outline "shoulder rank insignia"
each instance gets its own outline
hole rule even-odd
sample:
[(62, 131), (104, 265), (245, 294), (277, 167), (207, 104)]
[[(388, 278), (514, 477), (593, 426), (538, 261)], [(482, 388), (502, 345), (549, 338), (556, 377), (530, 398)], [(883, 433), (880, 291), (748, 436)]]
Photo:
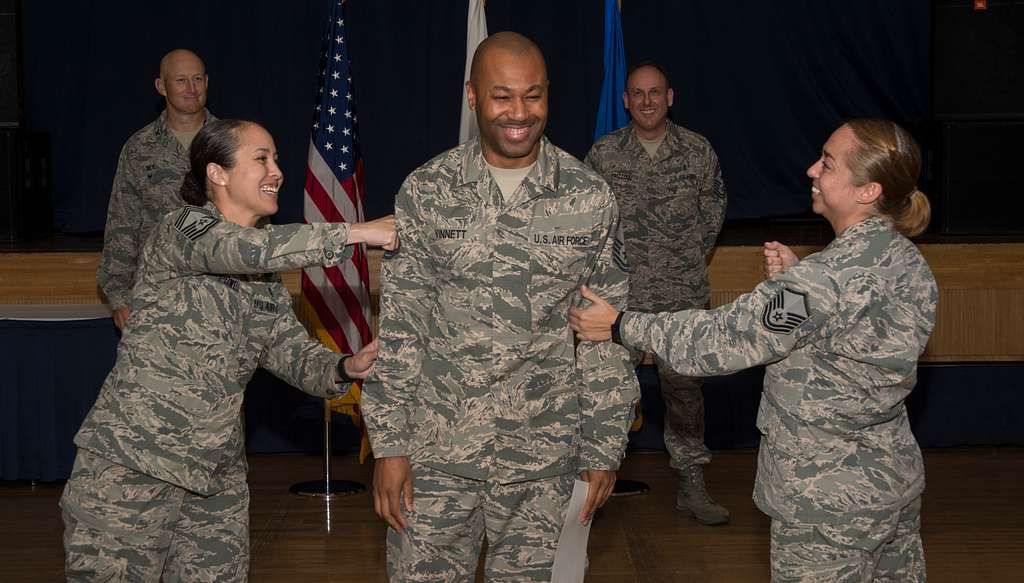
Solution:
[(208, 210), (200, 207), (186, 206), (179, 213), (174, 222), (175, 228), (190, 241), (195, 241), (207, 232), (214, 226), (221, 221)]
[(765, 305), (762, 316), (762, 323), (767, 330), (776, 334), (789, 334), (810, 317), (806, 294), (785, 288)]
[(612, 258), (615, 265), (618, 269), (624, 273), (629, 274), (633, 271), (626, 257), (625, 250), (625, 246), (619, 238), (612, 238)]

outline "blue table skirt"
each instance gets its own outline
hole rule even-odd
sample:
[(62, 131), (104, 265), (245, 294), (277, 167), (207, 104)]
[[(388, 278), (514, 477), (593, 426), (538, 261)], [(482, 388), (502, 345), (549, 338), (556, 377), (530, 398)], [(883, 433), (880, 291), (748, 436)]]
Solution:
[[(0, 479), (58, 480), (68, 477), (75, 453), (72, 439), (114, 363), (118, 333), (110, 319), (46, 322), (0, 320)], [(1024, 364), (925, 366), (919, 369), (919, 384), (908, 402), (913, 428), (922, 447), (995, 444), (1024, 445)], [(321, 452), (323, 445), (323, 401), (306, 395), (261, 370), (248, 386), (244, 409), (249, 453), (290, 452)], [(754, 424), (763, 373), (759, 368), (728, 376), (708, 379), (705, 384), (706, 442), (713, 450), (757, 446), (758, 435)], [(645, 415), (644, 428), (631, 435), (630, 448), (663, 449), (662, 422), (664, 412), (656, 372), (649, 366), (639, 368)], [(334, 415), (333, 444), (337, 453), (358, 449), (358, 435), (345, 416)]]

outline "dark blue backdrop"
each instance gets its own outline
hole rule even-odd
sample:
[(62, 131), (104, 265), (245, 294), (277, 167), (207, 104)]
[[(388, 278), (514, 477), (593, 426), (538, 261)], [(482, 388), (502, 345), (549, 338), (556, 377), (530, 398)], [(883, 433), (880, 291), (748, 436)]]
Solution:
[[(718, 150), (730, 193), (729, 218), (781, 216), (809, 210), (808, 187), (803, 173), (832, 129), (844, 118), (876, 114), (915, 124), (928, 115), (930, 4), (929, 0), (789, 0), (785, 2), (698, 0), (679, 2), (625, 0), (622, 17), (627, 60), (656, 57), (667, 65), (675, 90), (674, 119), (707, 135)], [(277, 222), (301, 221), (302, 186), (321, 32), (329, 0), (220, 2), (197, 0), (157, 3), (129, 0), (79, 1), (23, 2), (25, 119), (27, 128), (49, 132), (52, 136), (56, 229), (65, 232), (101, 231), (117, 155), (125, 138), (155, 117), (163, 105), (152, 86), (160, 56), (173, 47), (191, 47), (204, 57), (210, 76), (210, 108), (219, 116), (261, 120), (277, 139), (287, 178)], [(465, 46), (466, 1), (349, 0), (347, 24), (363, 143), (368, 213), (372, 218), (391, 211), (394, 192), (409, 171), (456, 142)], [(602, 75), (602, 2), (595, 0), (487, 0), (488, 30), (517, 30), (536, 40), (549, 60), (551, 91), (549, 137), (579, 158), (590, 146)]]
[[(27, 479), (55, 480), (67, 477), (76, 451), (71, 439), (92, 405), (109, 370), (113, 366), (118, 335), (110, 319), (75, 322), (24, 322), (0, 320), (0, 387), (0, 480)], [(974, 445), (1024, 444), (1024, 425), (1020, 421), (1024, 384), (1024, 366), (1015, 363), (999, 365), (925, 365), (919, 368), (919, 383), (907, 402), (913, 431), (923, 447)], [(248, 452), (322, 452), (323, 400), (306, 395), (261, 370), (248, 386), (244, 402)], [(707, 430), (706, 442), (713, 450), (757, 446), (758, 433), (754, 425), (764, 369), (759, 367), (728, 376), (707, 379), (705, 389)], [(631, 436), (631, 446), (638, 448), (662, 448), (662, 420), (664, 411), (656, 374), (651, 366), (639, 370), (646, 420), (642, 429)], [(335, 415), (334, 443), (337, 452), (352, 452), (358, 448), (358, 435), (345, 416)]]

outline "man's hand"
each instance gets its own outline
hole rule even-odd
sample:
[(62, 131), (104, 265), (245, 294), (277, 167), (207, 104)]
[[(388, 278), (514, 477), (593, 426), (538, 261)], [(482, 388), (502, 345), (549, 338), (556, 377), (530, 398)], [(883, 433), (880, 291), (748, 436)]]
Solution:
[(611, 470), (583, 470), (579, 477), (588, 484), (587, 498), (581, 510), (579, 517), (581, 524), (586, 525), (591, 521), (596, 510), (603, 506), (613, 491), (616, 478), (616, 472)]
[(128, 319), (131, 313), (131, 309), (128, 307), (123, 307), (112, 310), (112, 318), (117, 328), (123, 330), (124, 326)]
[(375, 338), (372, 342), (366, 345), (350, 357), (344, 360), (343, 365), (346, 376), (351, 379), (365, 379), (372, 373), (378, 353), (379, 341)]
[(793, 251), (787, 246), (776, 241), (764, 242), (764, 271), (766, 276), (770, 278), (779, 273), (797, 264), (800, 260)]
[(372, 221), (351, 224), (349, 234), (349, 243), (365, 243), (371, 246), (377, 246), (389, 251), (395, 250), (398, 245), (398, 239), (395, 222), (393, 215), (389, 215)]
[(413, 496), (411, 466), (407, 457), (403, 456), (376, 458), (374, 468), (373, 489), (374, 509), (378, 516), (385, 520), (389, 526), (397, 532), (401, 532), (407, 525), (406, 520), (401, 511), (401, 500), (407, 509), (412, 507)]
[(598, 295), (590, 291), (588, 287), (584, 285), (580, 289), (583, 298), (590, 301), (591, 305), (586, 308), (570, 308), (568, 320), (570, 327), (576, 332), (576, 336), (581, 340), (604, 341), (611, 339), (611, 328), (620, 312)]

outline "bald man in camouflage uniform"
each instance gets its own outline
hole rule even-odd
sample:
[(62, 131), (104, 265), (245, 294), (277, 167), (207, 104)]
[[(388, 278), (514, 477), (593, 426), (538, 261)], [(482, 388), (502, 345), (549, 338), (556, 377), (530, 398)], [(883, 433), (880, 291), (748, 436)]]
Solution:
[(226, 220), (212, 202), (203, 207), (186, 206), (162, 219), (142, 252), (142, 266), (132, 302), (133, 318), (120, 343), (116, 363), (75, 439), (79, 451), (61, 501), (65, 525), (66, 575), (69, 581), (212, 581), (246, 581), (248, 566), (248, 493), (241, 410), (245, 386), (259, 366), (307, 392), (325, 398), (337, 397), (348, 385), (337, 371), (344, 358), (311, 339), (294, 315), (288, 290), (273, 272), (316, 265), (334, 266), (351, 255), (348, 224), (283, 225), (248, 229)]
[[(632, 118), (632, 123), (597, 140), (584, 161), (608, 181), (621, 208), (627, 255), (632, 267), (629, 303), (630, 309), (655, 312), (705, 307), (710, 299), (707, 266), (725, 214), (726, 193), (716, 154), (706, 138), (669, 121), (667, 115), (674, 96), (660, 65), (646, 61), (631, 68), (623, 98)], [(704, 402), (700, 378), (681, 375), (659, 360), (658, 371), (662, 396), (666, 406), (664, 439), (671, 466), (680, 473), (676, 506), (706, 525), (728, 523), (730, 513), (707, 494), (702, 469), (712, 458), (704, 442)], [(642, 355), (642, 365), (655, 364), (651, 355)]]
[(128, 138), (121, 151), (108, 206), (102, 255), (97, 270), (97, 281), (113, 313), (115, 323), (121, 329), (130, 313), (131, 292), (141, 250), (150, 232), (167, 213), (184, 206), (178, 192), (188, 168), (188, 151), (192, 138), (205, 123), (216, 118), (205, 108), (208, 78), (202, 61), (191, 51), (178, 49), (169, 53), (161, 60), (159, 77), (155, 81), (156, 89), (165, 99), (165, 109), (157, 119)]
[(772, 518), (771, 535), (772, 580), (776, 582), (918, 582), (926, 579), (920, 534), (920, 502), (925, 483), (923, 458), (911, 429), (904, 402), (916, 383), (917, 364), (935, 324), (938, 289), (928, 265), (916, 247), (893, 229), (891, 220), (873, 216), (847, 228), (821, 252), (812, 254), (728, 305), (716, 309), (654, 314), (622, 312), (612, 327), (611, 338), (630, 348), (654, 352), (683, 374), (720, 375), (767, 364), (757, 424), (762, 434), (754, 499), (759, 508)]
[[(542, 55), (532, 43), (515, 33), (498, 33), (482, 43), (474, 58), (472, 82), (467, 86), (470, 105), (476, 112), (481, 136), (443, 154), (411, 173), (395, 199), (401, 248), (383, 261), (380, 359), (376, 369), (377, 381), (366, 385), (362, 405), (375, 457), (375, 507), (392, 527), (388, 532), (388, 571), (392, 582), (472, 582), (484, 535), (488, 544), (485, 580), (549, 582), (559, 533), (565, 520), (588, 520), (611, 491), (639, 391), (627, 353), (622, 347), (584, 342), (576, 346), (567, 324), (568, 308), (579, 301), (578, 285), (588, 282), (623, 306), (629, 289), (615, 200), (602, 178), (542, 137), (547, 111), (547, 78)], [(590, 481), (589, 497), (582, 516), (565, 516), (575, 475)]]

